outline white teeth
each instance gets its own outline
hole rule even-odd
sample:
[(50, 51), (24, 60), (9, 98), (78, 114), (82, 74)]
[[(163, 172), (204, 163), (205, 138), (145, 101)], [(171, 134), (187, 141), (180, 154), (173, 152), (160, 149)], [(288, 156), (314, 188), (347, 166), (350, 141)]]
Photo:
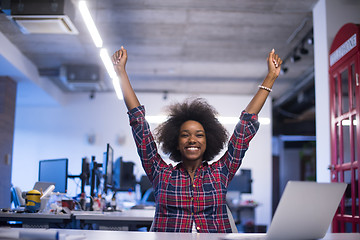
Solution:
[(186, 149), (190, 150), (198, 150), (198, 148), (194, 147), (190, 147)]

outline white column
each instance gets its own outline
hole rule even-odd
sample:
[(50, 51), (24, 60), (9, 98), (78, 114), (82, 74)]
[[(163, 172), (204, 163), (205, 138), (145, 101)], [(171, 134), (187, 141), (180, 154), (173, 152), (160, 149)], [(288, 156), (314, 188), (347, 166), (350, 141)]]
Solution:
[(326, 169), (330, 163), (330, 114), (329, 91), (328, 59), (330, 47), (335, 36), (339, 29), (345, 24), (350, 22), (360, 24), (360, 1), (351, 0), (347, 1), (337, 0), (319, 0), (313, 9), (314, 43), (315, 80), (316, 117), (317, 167), (317, 182), (330, 182), (330, 172)]

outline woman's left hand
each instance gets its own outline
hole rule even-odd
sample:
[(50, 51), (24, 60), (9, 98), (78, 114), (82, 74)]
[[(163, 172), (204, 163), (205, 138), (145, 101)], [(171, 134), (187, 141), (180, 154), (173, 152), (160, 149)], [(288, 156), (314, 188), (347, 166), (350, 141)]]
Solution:
[(268, 67), (268, 73), (272, 75), (276, 78), (279, 76), (281, 68), (282, 60), (279, 56), (280, 55), (276, 54), (274, 49), (272, 49), (272, 50), (269, 54), (267, 59)]

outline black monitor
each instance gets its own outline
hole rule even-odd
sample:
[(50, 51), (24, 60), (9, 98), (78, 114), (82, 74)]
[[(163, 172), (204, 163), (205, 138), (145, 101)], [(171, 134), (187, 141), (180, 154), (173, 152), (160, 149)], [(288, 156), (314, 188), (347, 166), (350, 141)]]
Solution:
[(124, 162), (122, 158), (122, 156), (115, 161), (114, 170), (114, 188), (118, 191), (127, 191), (130, 189), (134, 190), (137, 182), (136, 183), (136, 178), (133, 172), (134, 172), (134, 165), (136, 165), (132, 162)]
[(69, 159), (65, 158), (63, 159), (41, 160), (39, 162), (39, 173), (38, 180), (41, 182), (51, 182), (55, 183), (55, 187), (54, 192), (66, 193), (67, 191), (68, 166), (68, 160)]
[(113, 186), (113, 161), (114, 157), (113, 148), (109, 145), (111, 144), (107, 144), (107, 149), (105, 153), (104, 151), (103, 169), (104, 183), (104, 190), (106, 193), (107, 189), (114, 187)]
[(235, 175), (231, 181), (228, 187), (228, 191), (238, 191), (241, 193), (252, 193), (252, 185), (251, 170), (249, 169), (241, 169), (239, 175)]
[(87, 158), (85, 157), (83, 158), (82, 159), (82, 169), (80, 177), (81, 181), (81, 193), (85, 193), (85, 185), (90, 185), (90, 163), (89, 163)]

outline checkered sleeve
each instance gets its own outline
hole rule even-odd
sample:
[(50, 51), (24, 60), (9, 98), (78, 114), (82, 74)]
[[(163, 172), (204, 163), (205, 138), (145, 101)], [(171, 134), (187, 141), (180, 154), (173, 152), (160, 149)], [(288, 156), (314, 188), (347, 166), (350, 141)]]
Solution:
[(223, 156), (218, 162), (219, 166), (221, 170), (220, 177), (223, 183), (227, 186), (240, 166), (243, 158), (249, 146), (250, 141), (252, 140), (256, 133), (259, 127), (258, 117), (257, 114), (250, 114), (244, 111), (243, 111), (240, 117), (240, 120), (237, 124), (232, 135), (228, 144), (228, 148), (226, 152)]
[(166, 163), (163, 161), (158, 153), (158, 150), (150, 129), (149, 125), (145, 118), (145, 110), (144, 106), (139, 106), (129, 111), (128, 113), (133, 136), (137, 148), (138, 154), (141, 160), (143, 167), (151, 182), (156, 185), (157, 184), (160, 168), (166, 166)]

